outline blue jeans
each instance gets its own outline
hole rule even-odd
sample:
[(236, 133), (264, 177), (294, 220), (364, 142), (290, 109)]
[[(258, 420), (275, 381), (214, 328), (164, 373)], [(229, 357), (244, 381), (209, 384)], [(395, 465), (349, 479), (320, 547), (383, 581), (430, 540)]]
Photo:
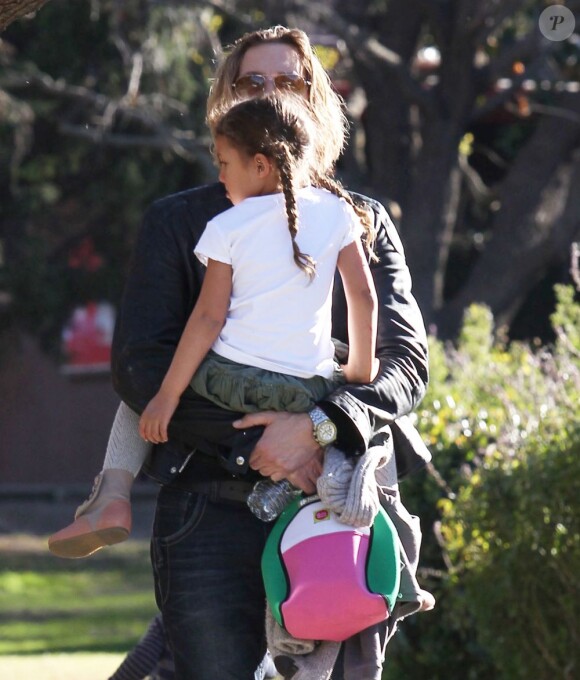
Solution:
[[(261, 554), (271, 525), (259, 521), (243, 503), (212, 502), (204, 495), (163, 485), (158, 497), (151, 544), (151, 556), (154, 574), (156, 602), (162, 613), (167, 636), (175, 661), (175, 680), (254, 680), (254, 674), (266, 651), (265, 620), (265, 594), (261, 574)], [(341, 680), (343, 676), (339, 662), (332, 675), (333, 680)]]
[(176, 669), (176, 680), (253, 680), (255, 671), (266, 651), (264, 623), (265, 597), (260, 568), (260, 561), (269, 526), (255, 517), (243, 503), (211, 502), (205, 495), (162, 486), (158, 498), (151, 547), (156, 599), (162, 614)]

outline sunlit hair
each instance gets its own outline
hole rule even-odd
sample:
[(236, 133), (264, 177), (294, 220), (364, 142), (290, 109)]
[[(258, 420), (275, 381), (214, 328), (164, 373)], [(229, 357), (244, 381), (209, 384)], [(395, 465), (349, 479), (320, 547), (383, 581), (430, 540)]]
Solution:
[(295, 263), (312, 279), (315, 274), (316, 263), (310, 256), (301, 252), (296, 241), (299, 226), (296, 189), (310, 179), (314, 185), (328, 190), (349, 203), (360, 218), (363, 226), (365, 245), (371, 254), (374, 237), (373, 226), (368, 212), (362, 207), (354, 204), (352, 199), (339, 182), (327, 175), (314, 177), (311, 168), (313, 161), (312, 151), (316, 127), (311, 118), (308, 104), (299, 97), (287, 94), (282, 96), (272, 95), (241, 101), (231, 107), (213, 126), (214, 137), (224, 137), (242, 155), (252, 159), (256, 154), (262, 154), (271, 162), (278, 173), (285, 200), (285, 204)]
[(233, 84), (237, 78), (243, 57), (250, 48), (267, 43), (279, 43), (287, 45), (294, 49), (300, 58), (303, 70), (302, 76), (311, 82), (309, 90), (309, 100), (315, 125), (313, 172), (322, 176), (331, 172), (344, 147), (348, 128), (342, 100), (332, 87), (330, 79), (316, 55), (306, 34), (298, 29), (291, 29), (281, 26), (276, 26), (271, 28), (247, 33), (234, 43), (218, 66), (208, 99), (207, 108), (207, 121), (212, 133), (216, 122), (222, 115), (236, 100)]

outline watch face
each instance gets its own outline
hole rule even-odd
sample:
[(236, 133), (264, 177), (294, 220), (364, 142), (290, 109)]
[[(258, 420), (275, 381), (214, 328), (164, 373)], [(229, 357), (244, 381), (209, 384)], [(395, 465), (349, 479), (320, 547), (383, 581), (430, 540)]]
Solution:
[(331, 443), (335, 440), (336, 436), (336, 426), (331, 421), (327, 421), (320, 424), (317, 428), (317, 437), (320, 443), (325, 444)]

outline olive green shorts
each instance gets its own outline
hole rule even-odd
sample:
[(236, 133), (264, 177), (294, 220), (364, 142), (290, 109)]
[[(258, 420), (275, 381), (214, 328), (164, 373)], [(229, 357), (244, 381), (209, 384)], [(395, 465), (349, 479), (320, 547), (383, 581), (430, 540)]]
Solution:
[(337, 364), (333, 377), (329, 379), (321, 376), (315, 376), (311, 378), (302, 378), (237, 363), (210, 351), (200, 366), (191, 382), (191, 386), (195, 392), (224, 408), (245, 413), (269, 410), (296, 412), (306, 412), (317, 402), (345, 382), (341, 370)]

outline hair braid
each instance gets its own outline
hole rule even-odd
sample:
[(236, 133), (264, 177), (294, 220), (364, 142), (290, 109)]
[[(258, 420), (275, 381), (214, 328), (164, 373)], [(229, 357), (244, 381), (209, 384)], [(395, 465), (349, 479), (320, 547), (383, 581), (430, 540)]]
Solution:
[(306, 273), (311, 281), (315, 275), (316, 263), (312, 257), (301, 252), (296, 241), (296, 236), (298, 232), (298, 214), (293, 174), (292, 164), (290, 161), (290, 153), (287, 145), (282, 143), (278, 152), (276, 153), (275, 158), (278, 167), (282, 189), (284, 195), (286, 212), (288, 220), (288, 227), (291, 237), (295, 263)]
[(369, 256), (372, 261), (379, 261), (373, 249), (376, 237), (376, 232), (373, 220), (369, 210), (365, 205), (355, 202), (350, 194), (344, 188), (340, 182), (327, 175), (317, 175), (313, 180), (314, 185), (329, 191), (346, 201), (353, 209), (361, 221), (363, 229), (363, 243)]

